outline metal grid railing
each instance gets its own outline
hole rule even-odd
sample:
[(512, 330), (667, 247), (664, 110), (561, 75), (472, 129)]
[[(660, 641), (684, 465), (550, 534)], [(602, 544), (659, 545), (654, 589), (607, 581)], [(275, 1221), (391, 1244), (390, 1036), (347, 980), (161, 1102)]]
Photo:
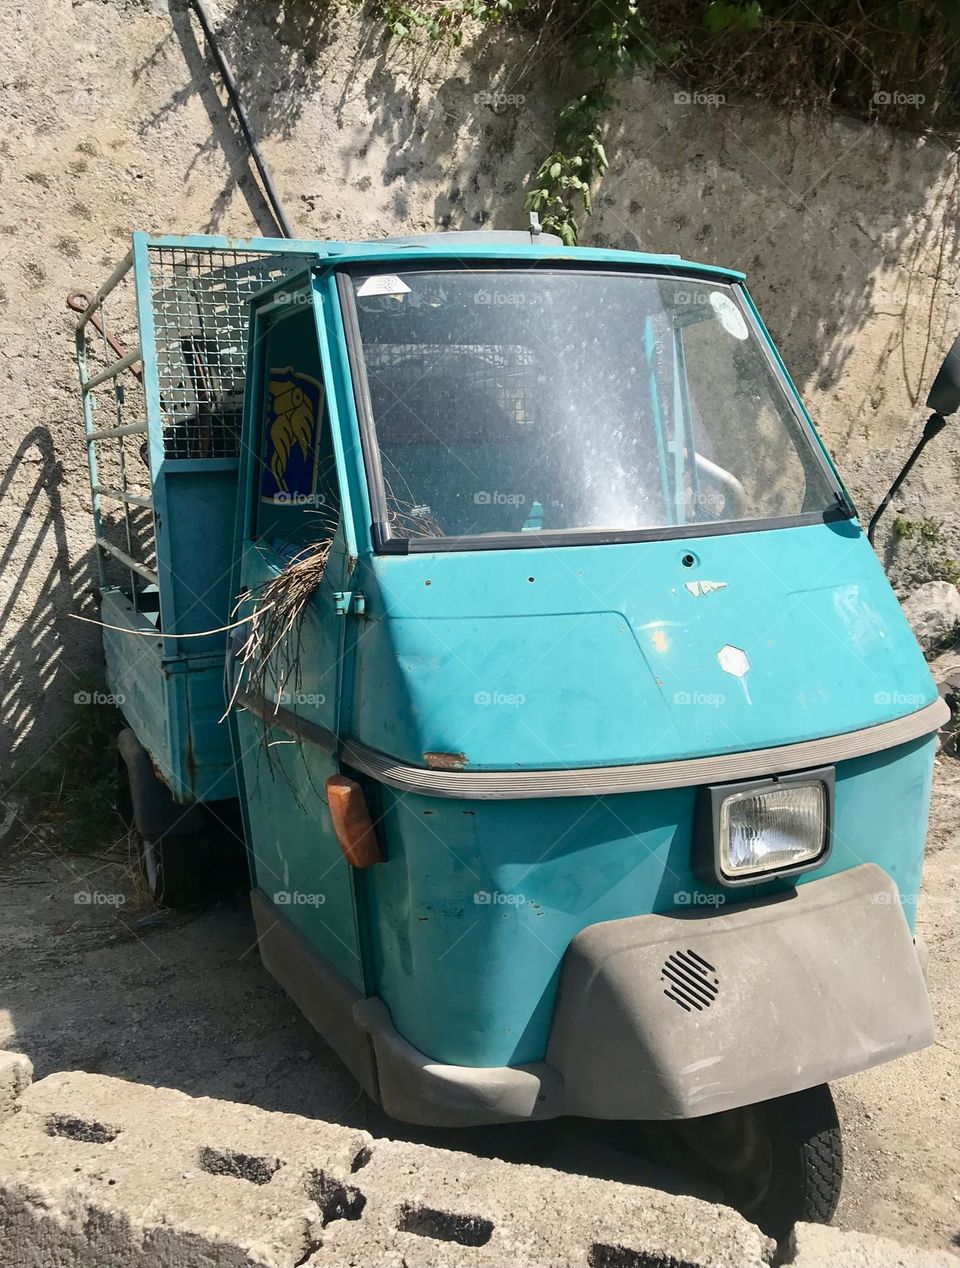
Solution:
[[(159, 582), (154, 494), (158, 471), (151, 468), (151, 438), (157, 456), (156, 432), (159, 427), (163, 460), (231, 460), (239, 455), (249, 302), (263, 286), (304, 266), (306, 253), (169, 245), (148, 242), (145, 257), (131, 251), (95, 295), (76, 291), (67, 302), (80, 314), (76, 335), (101, 589), (113, 586), (125, 590), (137, 612), (158, 613)], [(143, 362), (156, 365), (159, 399), (145, 397)], [(138, 313), (146, 301), (153, 328), (142, 338)]]
[(67, 299), (70, 306), (80, 313), (76, 338), (93, 505), (94, 526), (101, 589), (114, 584), (127, 590), (135, 607), (155, 610), (156, 602), (140, 603), (144, 590), (158, 590), (155, 525), (153, 515), (152, 486), (147, 447), (147, 409), (142, 377), (142, 351), (139, 341), (135, 287), (131, 252), (95, 296), (76, 291)]
[(259, 252), (162, 246), (153, 246), (148, 251), (164, 449), (166, 457), (178, 459), (232, 458), (239, 454), (249, 301), (265, 285), (302, 265), (302, 261)]

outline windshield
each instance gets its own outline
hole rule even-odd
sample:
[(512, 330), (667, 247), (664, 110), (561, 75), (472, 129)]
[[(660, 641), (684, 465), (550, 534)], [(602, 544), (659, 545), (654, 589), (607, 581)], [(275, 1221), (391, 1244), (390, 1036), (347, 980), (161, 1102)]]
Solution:
[(364, 275), (352, 279), (390, 537), (468, 537), (523, 533), (666, 530), (736, 521), (776, 520), (835, 508), (833, 489), (810, 437), (792, 409), (756, 331), (731, 287), (683, 278), (541, 270), (481, 272), (465, 269)]

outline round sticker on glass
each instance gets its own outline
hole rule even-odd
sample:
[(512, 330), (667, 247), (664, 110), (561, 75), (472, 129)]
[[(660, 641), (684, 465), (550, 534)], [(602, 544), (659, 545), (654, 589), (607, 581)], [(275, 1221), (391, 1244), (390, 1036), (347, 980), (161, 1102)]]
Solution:
[(716, 291), (709, 294), (709, 300), (723, 328), (730, 334), (739, 340), (744, 340), (748, 338), (749, 330), (742, 314), (733, 300), (723, 292)]

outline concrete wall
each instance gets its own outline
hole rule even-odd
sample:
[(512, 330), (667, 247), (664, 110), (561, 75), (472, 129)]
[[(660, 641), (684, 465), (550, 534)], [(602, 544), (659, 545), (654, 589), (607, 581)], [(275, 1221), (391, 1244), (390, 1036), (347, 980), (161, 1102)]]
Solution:
[[(39, 0), (27, 7), (0, 0), (0, 78), (7, 87), (0, 97), (0, 407), (3, 419), (0, 489), (0, 638), (0, 753), (11, 751), (21, 771), (67, 751), (67, 706), (99, 654), (96, 630), (68, 619), (75, 610), (93, 616), (88, 496), (66, 292), (99, 283), (122, 255), (131, 230), (249, 234), (273, 229), (206, 63), (197, 29), (181, 4)], [(626, 85), (608, 131), (611, 169), (585, 241), (676, 252), (698, 259), (743, 267), (789, 365), (864, 512), (869, 511), (923, 423), (922, 398), (945, 348), (956, 332), (958, 159), (945, 144), (832, 118), (811, 122), (756, 106), (682, 104), (672, 81), (654, 76)], [(556, 42), (482, 34), (459, 50), (392, 49), (348, 10), (325, 16), (305, 1), (287, 6), (239, 0), (225, 10), (225, 42), (297, 230), (307, 237), (379, 236), (437, 227), (522, 227), (523, 182), (549, 146), (555, 107), (575, 84), (559, 82)], [(954, 507), (960, 440), (944, 434), (901, 501), (912, 520), (931, 517), (948, 525), (932, 554), (960, 558)], [(930, 569), (922, 550), (908, 544), (891, 562), (905, 584)], [(521, 99), (486, 103), (492, 93)]]

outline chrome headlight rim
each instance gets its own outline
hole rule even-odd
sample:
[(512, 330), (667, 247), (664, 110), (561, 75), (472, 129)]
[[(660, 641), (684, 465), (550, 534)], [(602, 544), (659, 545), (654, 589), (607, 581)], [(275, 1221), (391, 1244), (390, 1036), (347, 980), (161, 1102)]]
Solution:
[[(694, 845), (694, 870), (700, 878), (724, 889), (763, 885), (775, 880), (796, 876), (822, 867), (831, 855), (833, 843), (835, 789), (835, 767), (830, 766), (726, 784), (709, 785), (701, 789), (698, 801)], [(721, 856), (721, 808), (732, 797), (755, 794), (762, 791), (820, 784), (823, 790), (824, 804), (824, 837), (822, 846), (817, 855), (789, 865), (732, 874), (724, 871)]]

